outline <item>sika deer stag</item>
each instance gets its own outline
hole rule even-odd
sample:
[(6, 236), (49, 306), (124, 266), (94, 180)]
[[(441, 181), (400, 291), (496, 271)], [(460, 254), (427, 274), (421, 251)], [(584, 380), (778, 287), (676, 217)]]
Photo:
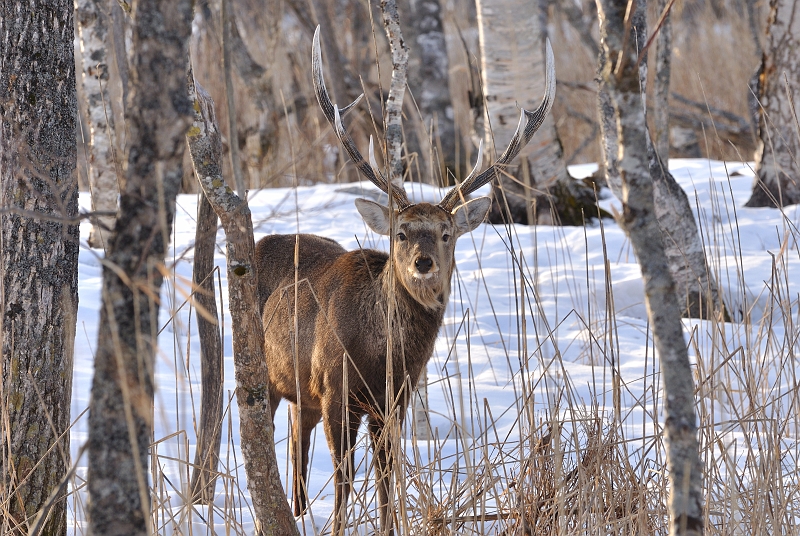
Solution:
[(381, 527), (391, 532), (389, 493), (391, 450), (382, 434), (386, 409), (397, 414), (402, 423), (412, 389), (431, 356), (449, 296), (455, 244), (458, 237), (476, 228), (484, 219), (490, 207), (490, 199), (484, 196), (464, 203), (465, 196), (492, 180), (501, 168), (510, 162), (531, 138), (551, 108), (556, 90), (552, 51), (547, 43), (546, 93), (536, 112), (522, 111), (519, 126), (508, 148), (495, 164), (479, 175), (480, 151), (475, 169), (460, 185), (450, 190), (439, 204), (411, 203), (402, 187), (390, 183), (378, 170), (363, 159), (339, 118), (359, 100), (341, 110), (332, 104), (323, 80), (318, 29), (313, 41), (313, 79), (318, 102), (342, 145), (363, 175), (392, 197), (393, 209), (365, 199), (356, 199), (355, 206), (368, 226), (379, 235), (393, 235), (392, 257), (378, 250), (346, 251), (333, 240), (311, 235), (274, 235), (263, 238), (257, 246), (259, 281), (270, 385), (269, 394), (273, 415), (282, 397), (300, 409), (293, 425), (294, 444), (300, 444), (300, 461), (293, 451), (296, 478), (293, 483), (294, 509), (297, 516), (305, 509), (309, 444), (312, 430), (322, 419), (335, 470), (335, 503), (333, 535), (342, 534), (354, 466), (353, 447), (361, 418), (366, 415), (375, 456)]

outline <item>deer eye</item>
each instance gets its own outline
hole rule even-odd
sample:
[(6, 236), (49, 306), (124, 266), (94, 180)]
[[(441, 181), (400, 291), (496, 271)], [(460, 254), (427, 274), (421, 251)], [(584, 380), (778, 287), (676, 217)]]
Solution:
[(448, 242), (450, 238), (450, 235), (445, 233), (442, 237), (443, 242)]
[(397, 234), (397, 236), (398, 240), (402, 242), (407, 240), (407, 236), (403, 233), (401, 232)]

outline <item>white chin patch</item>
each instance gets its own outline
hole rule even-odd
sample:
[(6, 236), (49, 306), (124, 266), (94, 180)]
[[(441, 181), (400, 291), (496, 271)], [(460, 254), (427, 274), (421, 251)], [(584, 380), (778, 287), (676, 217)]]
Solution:
[(438, 274), (438, 270), (425, 273), (421, 273), (415, 270), (409, 270), (411, 276), (416, 279), (423, 280), (428, 280), (432, 278)]

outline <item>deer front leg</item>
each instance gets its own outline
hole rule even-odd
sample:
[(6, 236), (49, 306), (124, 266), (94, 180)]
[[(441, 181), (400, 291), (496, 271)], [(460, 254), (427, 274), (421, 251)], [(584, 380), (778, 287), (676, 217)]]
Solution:
[(301, 407), (298, 427), (297, 408), (295, 404), (294, 419), (292, 428), (293, 436), (293, 444), (291, 449), (292, 459), (292, 465), (294, 469), (293, 484), (294, 516), (300, 516), (307, 509), (307, 482), (310, 444), (310, 440), (313, 429), (319, 423), (321, 416), (320, 411), (310, 408)]
[(392, 484), (392, 468), (393, 462), (391, 429), (386, 429), (382, 420), (371, 415), (368, 419), (369, 431), (374, 453), (375, 476), (379, 502), (380, 526), (380, 535), (393, 536), (393, 511), (391, 507), (390, 492)]
[(360, 422), (360, 417), (351, 411), (347, 412), (345, 420), (341, 402), (323, 404), (323, 420), (326, 437), (332, 457), (335, 472), (334, 473), (335, 497), (333, 519), (333, 536), (342, 536), (344, 532), (348, 499), (352, 486), (354, 474), (354, 447)]

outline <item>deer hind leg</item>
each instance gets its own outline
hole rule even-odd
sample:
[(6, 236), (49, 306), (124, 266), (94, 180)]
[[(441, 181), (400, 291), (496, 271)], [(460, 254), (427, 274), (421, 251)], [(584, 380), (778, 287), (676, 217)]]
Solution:
[(341, 536), (344, 530), (347, 511), (347, 505), (352, 486), (355, 467), (354, 447), (356, 442), (358, 429), (360, 422), (360, 416), (353, 412), (348, 410), (345, 418), (341, 403), (324, 404), (323, 415), (323, 423), (335, 470), (334, 475), (335, 495), (332, 536)]
[(309, 408), (301, 408), (300, 412), (299, 427), (297, 416), (297, 406), (293, 406), (295, 410), (293, 414), (294, 420), (292, 427), (293, 435), (293, 444), (291, 449), (292, 465), (294, 469), (293, 484), (294, 516), (299, 516), (307, 509), (307, 482), (310, 444), (312, 431), (319, 422), (321, 417), (320, 411)]

